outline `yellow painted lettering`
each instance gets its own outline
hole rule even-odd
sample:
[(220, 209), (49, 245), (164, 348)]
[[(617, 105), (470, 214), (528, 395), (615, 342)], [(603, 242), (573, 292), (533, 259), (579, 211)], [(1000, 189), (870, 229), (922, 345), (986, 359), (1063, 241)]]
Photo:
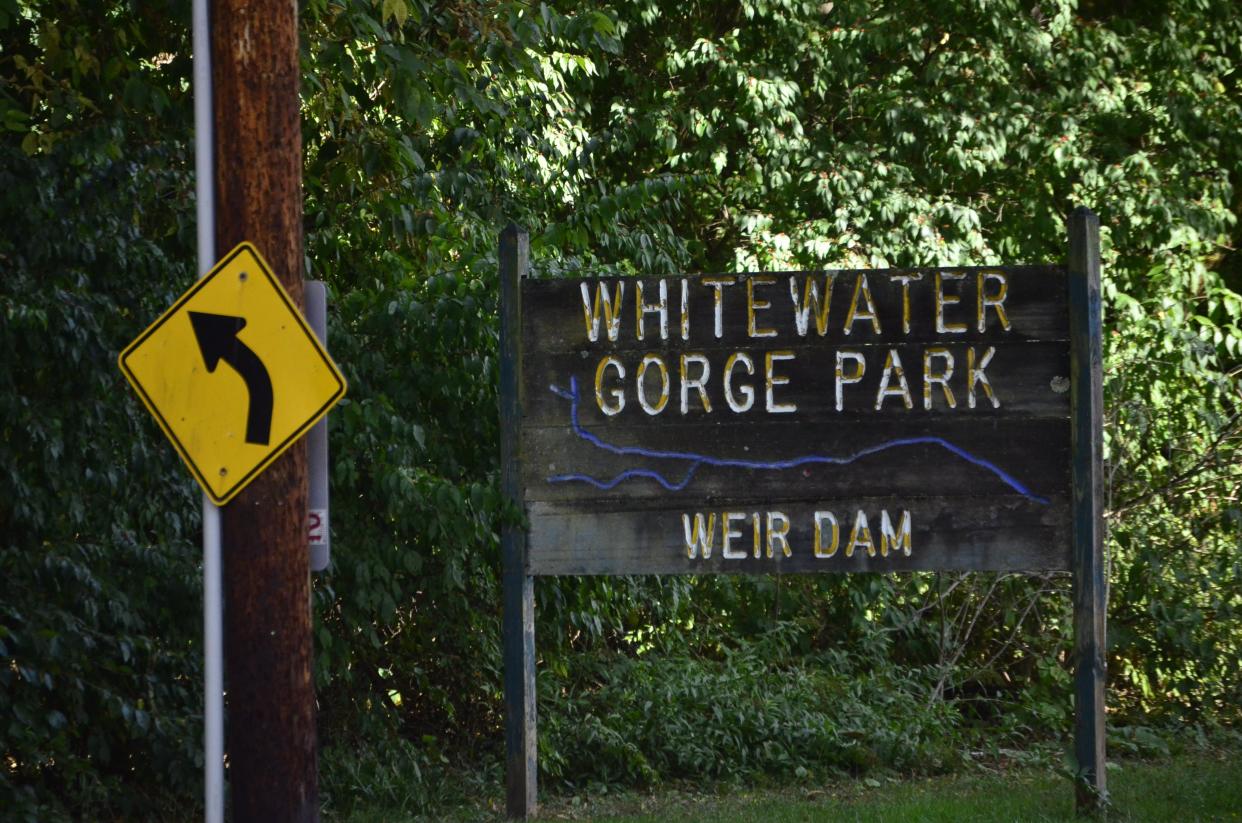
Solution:
[(696, 512), (692, 523), (689, 515), (682, 513), (687, 558), (694, 559), (698, 554), (704, 559), (710, 559), (713, 546), (716, 521), (716, 514), (712, 511), (705, 522), (703, 514)]
[(680, 323), (681, 337), (683, 341), (687, 341), (689, 337), (690, 322), (689, 317), (689, 282), (685, 277), (681, 281), (681, 312)]
[(966, 275), (961, 273), (946, 272), (936, 271), (935, 276), (935, 326), (937, 333), (964, 333), (967, 328), (965, 323), (946, 323), (944, 315), (944, 310), (946, 306), (960, 303), (960, 295), (947, 295), (944, 291), (944, 281), (962, 281)]
[[(838, 350), (836, 354), (835, 373), (835, 409), (840, 412), (843, 408), (843, 387), (847, 384), (860, 383), (865, 373), (865, 358), (861, 352), (848, 350)], [(847, 359), (857, 367), (852, 375), (846, 374), (844, 365)]]
[(869, 527), (865, 511), (858, 510), (845, 552), (846, 557), (852, 557), (856, 549), (865, 548), (869, 556), (875, 556), (876, 550)]
[[(827, 511), (815, 511), (814, 516), (814, 540), (813, 549), (815, 558), (831, 558), (837, 553), (839, 542), (839, 525), (834, 513)], [(825, 544), (824, 537), (824, 525), (828, 526), (829, 541)]]
[(724, 374), (724, 393), (726, 401), (731, 410), (736, 413), (742, 413), (748, 411), (753, 405), (755, 396), (753, 387), (744, 384), (738, 388), (744, 400), (740, 403), (734, 395), (732, 382), (734, 369), (738, 363), (742, 364), (750, 375), (754, 376), (754, 362), (746, 352), (734, 352), (726, 362)]
[(758, 512), (751, 513), (753, 540), (753, 557), (757, 559), (761, 557), (761, 519)]
[[(895, 348), (890, 348), (887, 354), (884, 368), (874, 406), (877, 411), (882, 410), (884, 399), (889, 396), (896, 396), (901, 398), (906, 409), (911, 409), (914, 405), (898, 352)], [(890, 382), (894, 376), (898, 382), (898, 386), (894, 388), (890, 387)]]
[(909, 288), (911, 282), (921, 281), (923, 276), (921, 273), (903, 274), (893, 275), (893, 279), (899, 281), (902, 285), (902, 330), (904, 334), (908, 335), (911, 329), (910, 322), (910, 311)]
[[(860, 273), (857, 277), (849, 310), (845, 319), (843, 330), (846, 335), (850, 335), (856, 320), (870, 320), (875, 334), (881, 334), (881, 326), (877, 311), (871, 294), (865, 273)], [(859, 308), (860, 296), (865, 302), (865, 307), (860, 313)]]
[[(670, 380), (668, 370), (663, 358), (656, 354), (652, 353), (644, 356), (637, 371), (636, 384), (637, 396), (641, 406), (646, 413), (655, 416), (663, 411), (668, 401), (670, 390)], [(652, 404), (647, 397), (647, 386), (644, 378), (647, 370), (652, 365), (656, 366), (659, 372), (660, 380), (660, 390), (656, 404)]]
[(976, 366), (976, 356), (975, 349), (972, 345), (967, 351), (967, 393), (968, 407), (972, 409), (976, 406), (975, 386), (980, 384), (986, 397), (991, 403), (993, 408), (997, 408), (1001, 405), (999, 400), (995, 397), (992, 387), (984, 371), (990, 363), (995, 351), (994, 347), (988, 347)]
[(717, 340), (723, 336), (723, 289), (735, 283), (735, 278), (702, 278), (701, 283), (706, 286), (714, 289), (714, 333)]
[(586, 331), (589, 341), (594, 342), (599, 340), (601, 313), (601, 307), (607, 340), (616, 342), (620, 329), (620, 312), (625, 290), (625, 282), (620, 280), (615, 283), (613, 296), (609, 294), (606, 281), (596, 281), (594, 301), (592, 302), (589, 286), (586, 282), (580, 283)]
[(798, 335), (804, 337), (808, 335), (810, 316), (814, 316), (818, 335), (822, 337), (827, 333), (829, 311), (835, 274), (826, 272), (823, 281), (823, 290), (822, 297), (819, 285), (812, 274), (806, 274), (801, 301), (799, 295), (797, 276), (791, 276), (789, 281), (791, 298), (794, 308), (795, 327)]
[[(924, 350), (923, 361), (923, 404), (925, 410), (929, 410), (933, 407), (932, 392), (932, 385), (939, 385), (949, 408), (956, 408), (955, 398), (949, 384), (954, 372), (954, 357), (947, 348), (939, 347), (931, 347)], [(941, 358), (945, 362), (942, 370), (936, 371), (933, 366), (933, 358)]]
[(891, 550), (895, 553), (900, 550), (905, 556), (910, 556), (912, 551), (911, 522), (911, 516), (909, 510), (903, 510), (896, 529), (893, 525), (888, 510), (881, 510), (881, 542), (880, 555), (887, 558)]
[(618, 380), (624, 380), (626, 373), (624, 365), (613, 356), (605, 356), (598, 364), (595, 375), (595, 395), (598, 407), (604, 414), (609, 416), (616, 415), (624, 409), (625, 403), (625, 396), (622, 388), (613, 388), (605, 392), (603, 385), (606, 370), (609, 365), (616, 368)]
[[(977, 329), (981, 334), (986, 328), (986, 311), (989, 306), (994, 309), (1003, 330), (1009, 331), (1011, 326), (1004, 308), (1004, 302), (1007, 296), (1008, 283), (1006, 274), (1002, 272), (980, 272), (977, 276)], [(986, 285), (989, 281), (999, 283), (998, 287), (994, 293), (986, 294)]]
[(742, 521), (748, 516), (744, 513), (738, 512), (724, 512), (722, 527), (723, 532), (722, 549), (722, 556), (726, 559), (744, 559), (748, 556), (745, 550), (735, 550), (731, 547), (733, 541), (742, 537), (742, 531), (734, 529), (733, 523)]
[(775, 375), (774, 363), (778, 361), (786, 361), (795, 359), (795, 354), (791, 351), (775, 351), (765, 353), (765, 386), (766, 410), (770, 413), (791, 413), (797, 410), (796, 404), (791, 403), (783, 404), (777, 403), (774, 398), (774, 386), (785, 385), (789, 383), (789, 377)]
[(790, 520), (783, 512), (771, 512), (766, 513), (766, 556), (771, 559), (774, 555), (774, 544), (779, 544), (783, 557), (790, 557), (792, 553), (788, 541), (788, 533), (790, 529)]
[(776, 282), (774, 277), (763, 275), (754, 275), (746, 279), (747, 291), (747, 302), (748, 336), (752, 338), (763, 337), (771, 337), (777, 334), (775, 329), (758, 327), (756, 312), (772, 307), (769, 301), (757, 299), (755, 293), (756, 286), (770, 285)]
[(650, 313), (659, 314), (659, 329), (660, 339), (668, 340), (668, 307), (667, 282), (661, 278), (658, 285), (659, 302), (652, 304), (646, 304), (644, 298), (644, 288), (641, 280), (635, 282), (636, 326), (636, 335), (638, 340), (643, 340), (645, 336), (645, 316)]
[[(708, 358), (704, 354), (694, 353), (683, 353), (680, 358), (680, 380), (681, 384), (680, 399), (681, 414), (685, 415), (688, 413), (690, 389), (696, 389), (704, 412), (711, 413), (712, 407), (705, 386), (710, 376), (710, 366)], [(698, 376), (693, 378), (689, 376), (690, 365), (696, 365), (700, 367)]]

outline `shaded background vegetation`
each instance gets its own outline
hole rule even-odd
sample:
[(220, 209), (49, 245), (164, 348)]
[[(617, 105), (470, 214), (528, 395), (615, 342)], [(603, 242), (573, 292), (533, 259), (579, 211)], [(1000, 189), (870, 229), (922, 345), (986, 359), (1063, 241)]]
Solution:
[[(302, 0), (307, 271), (332, 289), (330, 347), (350, 379), (350, 398), (332, 415), (334, 566), (313, 583), (325, 792), (335, 805), (382, 792), (414, 812), (455, 791), (434, 776), (460, 766), (494, 782), (501, 747), (495, 235), (509, 218), (530, 228), (536, 275), (1046, 262), (1064, 259), (1064, 215), (1080, 202), (1100, 212), (1105, 247), (1110, 601), (1109, 694), (1116, 751), (1160, 745), (1159, 729), (1237, 725), (1242, 696), (1239, 408), (1242, 170), (1242, 16), (1230, 0), (1180, 0), (1143, 4), (1000, 0), (581, 4), (451, 0)], [(0, 0), (0, 807), (30, 816), (144, 814), (197, 802), (201, 705), (197, 491), (114, 367), (115, 354), (194, 278), (189, 5), (172, 0)], [(916, 575), (881, 577), (556, 579), (537, 584), (542, 777), (556, 787), (640, 785), (671, 778), (787, 779), (840, 770), (953, 768), (975, 740), (999, 747), (1066, 735), (1070, 723), (1068, 577)]]

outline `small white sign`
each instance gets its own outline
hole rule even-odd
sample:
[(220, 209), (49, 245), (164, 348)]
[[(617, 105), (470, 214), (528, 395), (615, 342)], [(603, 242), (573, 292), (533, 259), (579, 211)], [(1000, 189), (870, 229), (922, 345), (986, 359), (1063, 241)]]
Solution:
[(310, 546), (326, 546), (328, 542), (328, 509), (309, 509), (307, 523), (308, 531), (308, 542)]

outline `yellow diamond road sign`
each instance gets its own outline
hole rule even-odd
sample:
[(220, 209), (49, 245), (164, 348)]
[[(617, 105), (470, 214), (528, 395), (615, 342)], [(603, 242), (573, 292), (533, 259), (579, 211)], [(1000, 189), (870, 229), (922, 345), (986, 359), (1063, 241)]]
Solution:
[(254, 245), (242, 242), (120, 354), (120, 367), (211, 499), (219, 506), (229, 501), (317, 422), (345, 393), (345, 380)]

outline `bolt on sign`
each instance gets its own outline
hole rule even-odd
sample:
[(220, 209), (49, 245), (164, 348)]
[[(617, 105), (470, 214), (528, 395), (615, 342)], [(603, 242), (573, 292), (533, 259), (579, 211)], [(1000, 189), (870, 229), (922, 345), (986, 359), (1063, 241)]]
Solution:
[(345, 380), (258, 250), (250, 243), (240, 243), (119, 355), (120, 368), (211, 500), (219, 506), (229, 501), (320, 419), (345, 394)]
[[(514, 542), (523, 575), (690, 573), (772, 574), (925, 570), (1051, 571), (1075, 568), (1075, 541), (1086, 540), (1098, 555), (1098, 508), (1083, 514), (1075, 492), (1099, 487), (1099, 333), (1098, 252), (1095, 217), (1084, 210), (1073, 217), (1093, 265), (1035, 265), (899, 270), (809, 271), (660, 277), (533, 279), (524, 276), (525, 250), (501, 259), (521, 262), (506, 273), (503, 376), (506, 492), (524, 508), (530, 526)], [(1074, 331), (1074, 312), (1093, 321)]]

